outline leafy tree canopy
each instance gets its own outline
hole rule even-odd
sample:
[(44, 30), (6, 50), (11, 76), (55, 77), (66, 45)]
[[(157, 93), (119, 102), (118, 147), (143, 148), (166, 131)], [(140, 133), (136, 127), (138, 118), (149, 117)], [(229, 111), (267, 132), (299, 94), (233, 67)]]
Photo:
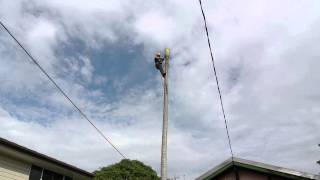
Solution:
[(101, 168), (98, 170), (94, 172), (95, 176), (94, 180), (157, 180), (161, 179), (157, 176), (156, 170), (155, 172), (151, 167), (146, 165), (139, 161), (135, 160), (124, 159), (118, 163), (105, 167)]

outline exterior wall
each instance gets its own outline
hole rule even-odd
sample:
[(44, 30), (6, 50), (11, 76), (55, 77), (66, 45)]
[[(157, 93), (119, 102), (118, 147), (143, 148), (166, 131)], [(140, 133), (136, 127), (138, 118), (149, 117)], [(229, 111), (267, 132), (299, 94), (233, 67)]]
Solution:
[(15, 150), (6, 146), (3, 146), (0, 142), (0, 180), (28, 180), (32, 164), (42, 168), (73, 178), (73, 180), (89, 180), (93, 179), (93, 178), (61, 166), (55, 163), (49, 162), (40, 158), (23, 153)]
[(29, 174), (31, 166), (30, 164), (21, 162), (22, 161), (18, 161), (0, 154), (0, 180), (28, 180), (29, 178)]
[(233, 173), (227, 173), (225, 174), (224, 174), (214, 179), (215, 180), (236, 180), (235, 174)]
[(268, 176), (266, 174), (262, 174), (257, 172), (245, 170), (239, 170), (238, 175), (239, 173), (239, 179), (242, 180), (268, 180)]
[(236, 180), (236, 175), (232, 169), (230, 169), (226, 171), (217, 177), (212, 179), (213, 180)]
[(250, 170), (242, 169), (238, 169), (238, 179), (237, 179), (235, 171), (232, 170), (234, 169), (229, 169), (218, 176), (211, 179), (212, 180), (293, 180), (291, 179), (290, 179), (278, 176), (265, 174), (266, 173), (262, 173)]
[(211, 169), (197, 178), (195, 180), (320, 180), (320, 175), (311, 174), (309, 173), (296, 171), (294, 170), (276, 166), (266, 164), (252, 161), (234, 157), (223, 162), (217, 166)]

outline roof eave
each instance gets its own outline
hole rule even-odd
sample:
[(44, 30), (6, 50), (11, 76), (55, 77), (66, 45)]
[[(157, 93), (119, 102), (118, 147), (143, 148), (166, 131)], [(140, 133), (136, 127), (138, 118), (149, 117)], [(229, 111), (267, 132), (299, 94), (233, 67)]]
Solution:
[(10, 148), (23, 153), (33, 156), (58, 165), (60, 166), (81, 174), (92, 178), (93, 176), (94, 178), (94, 174), (74, 166), (61, 161), (56, 159), (40, 153), (25, 147), (0, 137), (0, 143)]
[(319, 180), (320, 176), (302, 172), (285, 168), (275, 166), (257, 162), (243, 159), (234, 157), (227, 160), (210, 170), (205, 173), (196, 179), (199, 180), (203, 180), (213, 178), (219, 175), (223, 172), (229, 168), (233, 166), (240, 167), (265, 173), (272, 174), (284, 177), (293, 178), (297, 178), (312, 179)]

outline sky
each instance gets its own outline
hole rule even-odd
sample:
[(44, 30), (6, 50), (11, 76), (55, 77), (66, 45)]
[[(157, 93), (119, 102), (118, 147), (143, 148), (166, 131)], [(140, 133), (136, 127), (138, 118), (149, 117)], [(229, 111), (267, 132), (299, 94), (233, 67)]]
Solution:
[[(151, 166), (159, 173), (162, 119), (162, 85), (160, 73), (155, 69), (153, 59), (155, 53), (168, 46), (171, 50), (169, 85), (168, 175), (172, 177), (186, 175), (186, 179), (194, 179), (230, 157), (228, 143), (200, 8), (197, 0), (155, 0), (151, 1), (135, 0), (116, 1), (86, 0), (20, 0), (12, 1), (0, 0), (0, 19), (12, 32), (74, 101), (115, 145), (129, 158), (139, 160)], [(320, 1), (316, 0), (301, 1), (297, 0), (242, 0), (238, 1), (226, 0), (202, 0), (207, 19), (209, 32), (211, 37), (217, 72), (221, 87), (234, 155), (238, 157), (317, 174), (320, 170), (316, 162), (320, 157), (320, 150), (318, 146), (320, 138), (320, 70)], [(72, 106), (28, 58), (2, 28), (0, 29), (0, 136), (37, 151), (79, 167), (91, 172), (101, 167), (118, 162), (121, 158), (78, 113)]]

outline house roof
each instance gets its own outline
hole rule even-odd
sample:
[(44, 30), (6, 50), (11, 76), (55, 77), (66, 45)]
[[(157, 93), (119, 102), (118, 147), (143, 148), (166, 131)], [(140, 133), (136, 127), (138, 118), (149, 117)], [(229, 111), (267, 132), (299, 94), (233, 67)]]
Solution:
[(0, 137), (0, 145), (3, 145), (10, 148), (28, 155), (36, 157), (43, 160), (60, 166), (66, 169), (79, 173), (88, 177), (94, 177), (94, 174), (86, 171), (74, 166), (61, 161), (56, 159), (40, 153), (33, 150), (29, 149), (25, 147)]
[(312, 174), (289, 169), (275, 166), (262, 163), (243, 159), (234, 157), (227, 160), (210, 170), (199, 177), (195, 180), (202, 180), (212, 178), (217, 176), (224, 172), (226, 170), (234, 166), (243, 168), (256, 171), (258, 172), (276, 175), (289, 178), (296, 179), (309, 179), (320, 180), (320, 176)]

